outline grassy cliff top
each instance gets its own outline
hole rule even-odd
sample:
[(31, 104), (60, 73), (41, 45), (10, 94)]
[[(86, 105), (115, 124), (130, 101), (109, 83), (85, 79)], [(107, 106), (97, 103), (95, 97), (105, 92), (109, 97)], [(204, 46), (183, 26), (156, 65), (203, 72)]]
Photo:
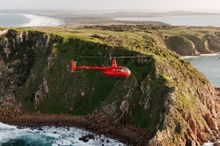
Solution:
[[(82, 27), (75, 28), (77, 27), (66, 26), (54, 27), (40, 27), (20, 28), (16, 28), (16, 30), (22, 31), (26, 30), (39, 31), (50, 33), (59, 34), (65, 36), (79, 36), (90, 37), (93, 33), (97, 33), (106, 34), (106, 33), (110, 34), (114, 34), (118, 32), (127, 32), (138, 33), (143, 32), (152, 34), (153, 33), (161, 33), (165, 35), (200, 35), (202, 36), (207, 34), (214, 35), (220, 32), (220, 29), (216, 27), (186, 27), (182, 26), (178, 27), (174, 26), (154, 26), (156, 27), (145, 25), (147, 26), (139, 25), (108, 25), (106, 26), (98, 25)], [(0, 28), (1, 29), (3, 30), (5, 28)]]

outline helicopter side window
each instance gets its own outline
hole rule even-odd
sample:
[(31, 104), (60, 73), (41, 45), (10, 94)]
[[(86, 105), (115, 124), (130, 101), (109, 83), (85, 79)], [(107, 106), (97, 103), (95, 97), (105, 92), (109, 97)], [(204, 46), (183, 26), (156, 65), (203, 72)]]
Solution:
[(119, 68), (115, 71), (119, 72), (123, 72), (130, 73), (130, 70), (128, 68), (124, 67), (125, 68)]
[(123, 72), (123, 70), (124, 69), (121, 68), (117, 69), (117, 72)]
[(127, 68), (122, 68), (122, 71), (125, 72), (129, 72), (131, 71)]

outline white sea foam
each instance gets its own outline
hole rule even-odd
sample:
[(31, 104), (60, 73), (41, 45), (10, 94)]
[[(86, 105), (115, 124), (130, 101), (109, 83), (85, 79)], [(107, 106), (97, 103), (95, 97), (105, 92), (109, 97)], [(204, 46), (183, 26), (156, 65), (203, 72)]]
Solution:
[(17, 13), (16, 14), (12, 13), (0, 13), (0, 19), (1, 17), (0, 26), (7, 27), (32, 27), (49, 26), (56, 26), (63, 25), (65, 24), (63, 20), (61, 20), (47, 16), (42, 16), (38, 15)]
[(0, 123), (0, 145), (1, 145), (10, 141), (11, 140), (24, 140), (27, 144), (32, 145), (36, 145), (37, 142), (41, 145), (62, 146), (62, 145), (69, 146), (93, 146), (102, 145), (102, 144), (106, 146), (121, 146), (125, 145), (116, 140), (105, 137), (103, 135), (99, 136), (95, 136), (95, 138), (85, 143), (85, 142), (79, 140), (79, 139), (82, 135), (91, 134), (93, 134), (91, 132), (77, 128), (70, 128), (54, 127), (50, 127), (46, 126), (39, 129), (23, 128), (18, 128), (18, 127)]
[(180, 58), (185, 59), (195, 58), (203, 56), (219, 56), (220, 54), (220, 52), (216, 52), (218, 53), (205, 54), (201, 54), (196, 56), (183, 56)]
[(209, 143), (205, 143), (201, 146), (213, 146), (213, 143), (207, 142)]
[(30, 21), (28, 23), (21, 25), (25, 27), (29, 27), (44, 26), (55, 26), (64, 25), (64, 21), (57, 19), (51, 17), (43, 16), (28, 14), (19, 14), (29, 19)]
[[(205, 143), (201, 146), (214, 146), (214, 143), (208, 142), (206, 143)], [(220, 140), (217, 140), (216, 143), (220, 143)]]
[(187, 59), (201, 57), (199, 56), (181, 56), (182, 59)]

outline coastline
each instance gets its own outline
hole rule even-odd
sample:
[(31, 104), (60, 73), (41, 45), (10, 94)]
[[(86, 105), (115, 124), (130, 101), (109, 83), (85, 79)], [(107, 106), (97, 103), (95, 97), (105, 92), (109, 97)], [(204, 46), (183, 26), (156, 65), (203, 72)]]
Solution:
[(29, 19), (29, 22), (22, 25), (24, 27), (36, 27), (51, 26), (60, 26), (65, 24), (63, 20), (58, 19), (51, 17), (38, 15), (28, 14), (19, 14)]
[(217, 53), (203, 54), (195, 55), (189, 56), (191, 55), (187, 56), (181, 56), (181, 59), (187, 59), (200, 57), (205, 56), (219, 56), (220, 54), (220, 52), (215, 52)]
[[(19, 27), (45, 27), (52, 26), (50, 27), (56, 26), (60, 26), (65, 25), (65, 21), (64, 20), (55, 18), (51, 16), (47, 16), (28, 13), (20, 13), (16, 14), (10, 13), (0, 13), (3, 17), (2, 23), (0, 23), (1, 28), (2, 27), (6, 27), (10, 28), (10, 27), (14, 28)], [(18, 23), (15, 22), (9, 25), (5, 24), (4, 23), (5, 20), (6, 22), (10, 19), (13, 19), (10, 21), (15, 21), (20, 18), (20, 19), (25, 19), (23, 20)], [(8, 16), (9, 15), (14, 18), (4, 18), (4, 16)]]
[[(161, 22), (175, 26), (189, 26), (187, 27), (196, 26), (208, 27), (211, 26), (218, 27), (220, 26), (220, 22), (212, 21), (217, 19), (220, 17), (219, 13), (218, 15), (207, 15), (195, 14), (191, 15), (185, 14), (181, 15), (177, 15), (173, 14), (175, 15), (156, 15), (152, 16), (148, 15), (144, 16), (119, 17), (114, 18), (114, 20), (119, 21), (129, 21), (134, 22), (138, 21), (139, 22), (143, 22), (152, 21)], [(194, 20), (198, 20), (196, 21), (192, 21), (192, 19)]]
[(8, 118), (4, 118), (3, 114), (0, 109), (0, 121), (5, 124), (14, 125), (20, 127), (40, 128), (44, 126), (66, 127), (68, 128), (75, 127), (84, 129), (93, 132), (94, 134), (108, 136), (106, 137), (112, 138), (129, 145), (131, 144), (136, 145), (142, 145), (147, 144), (147, 142), (150, 138), (147, 134), (147, 133), (144, 129), (135, 127), (131, 125), (123, 125), (118, 122), (113, 121), (111, 120), (107, 117), (101, 114), (84, 116), (61, 115), (52, 114), (34, 113), (16, 113), (18, 114), (16, 116), (12, 116), (8, 113), (10, 117)]
[[(79, 128), (73, 127), (62, 127), (48, 126), (44, 126), (37, 128), (27, 127), (23, 127), (5, 124), (0, 122), (0, 145), (4, 146), (7, 145), (23, 146), (28, 145), (35, 146), (33, 145), (50, 146), (56, 146), (60, 145), (64, 146), (77, 145), (84, 146), (88, 145), (92, 146), (101, 145), (117, 145), (124, 146), (126, 145), (117, 140), (106, 137), (103, 135), (97, 135), (87, 130)], [(23, 142), (23, 139), (27, 140), (25, 141), (27, 142)]]
[[(92, 132), (95, 134), (99, 135), (103, 135), (110, 138), (115, 139), (125, 144), (132, 145), (147, 145), (148, 141), (152, 138), (144, 128), (140, 128), (130, 125), (124, 125), (110, 119), (104, 115), (102, 114), (98, 114), (83, 116), (75, 116), (66, 114), (60, 115), (54, 114), (34, 113), (29, 113), (17, 110), (11, 111), (3, 111), (0, 107), (0, 122), (7, 124), (16, 126), (21, 127), (40, 128), (44, 126), (48, 126), (63, 127), (70, 128), (74, 127), (84, 129)], [(215, 101), (219, 103), (220, 103), (220, 88), (215, 88)], [(208, 144), (213, 144), (217, 141), (218, 142), (216, 138), (211, 141), (203, 144), (203, 146), (205, 146)], [(219, 120), (218, 125), (220, 125), (220, 117), (218, 117)]]
[(181, 59), (192, 64), (194, 68), (195, 68), (208, 78), (208, 79), (212, 84), (214, 87), (218, 88), (220, 87), (219, 76), (219, 70), (218, 70), (220, 58), (220, 52), (216, 52), (218, 53), (204, 54), (197, 55), (191, 56), (181, 56)]

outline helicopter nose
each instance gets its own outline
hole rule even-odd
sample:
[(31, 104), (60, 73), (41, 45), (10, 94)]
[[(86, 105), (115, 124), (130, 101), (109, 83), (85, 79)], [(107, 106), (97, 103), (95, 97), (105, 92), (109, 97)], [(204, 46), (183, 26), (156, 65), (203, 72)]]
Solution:
[(127, 72), (130, 77), (131, 73), (131, 72), (128, 68), (128, 72)]

